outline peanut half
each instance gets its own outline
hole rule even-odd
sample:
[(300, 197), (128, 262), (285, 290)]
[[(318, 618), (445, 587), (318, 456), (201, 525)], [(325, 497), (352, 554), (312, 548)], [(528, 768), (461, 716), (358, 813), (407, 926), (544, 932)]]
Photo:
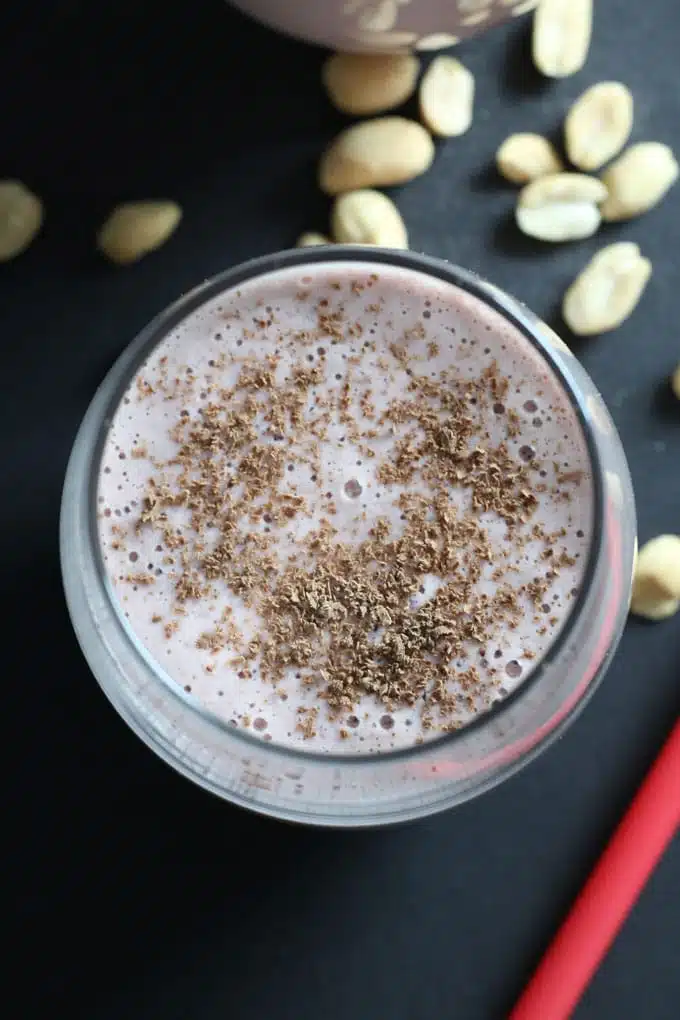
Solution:
[(608, 191), (608, 196), (601, 209), (603, 219), (610, 221), (624, 220), (643, 214), (658, 204), (678, 178), (678, 164), (669, 145), (653, 142), (642, 142), (629, 147), (603, 174), (602, 179)]
[(44, 216), (42, 201), (21, 182), (17, 180), (0, 180), (0, 262), (10, 261), (24, 251), (32, 242), (41, 228)]
[(415, 56), (407, 54), (395, 55), (336, 53), (328, 58), (323, 66), (322, 80), (333, 105), (342, 112), (352, 115), (374, 115), (391, 109), (405, 102), (415, 89), (419, 71), (419, 61)]
[(671, 377), (670, 381), (672, 390), (675, 396), (680, 400), (680, 363), (675, 369)]
[(574, 334), (586, 336), (606, 332), (616, 328), (629, 317), (639, 302), (652, 273), (652, 263), (641, 254), (638, 245), (631, 242), (618, 242), (602, 248), (591, 260), (567, 290), (563, 300), (562, 311), (564, 320)]
[(526, 185), (520, 193), (516, 209), (516, 220), (519, 227), (526, 235), (545, 241), (562, 242), (590, 237), (598, 229), (601, 220), (598, 204), (606, 198), (607, 190), (599, 179), (576, 173), (559, 173), (539, 178)]
[(331, 144), (322, 156), (319, 171), (319, 185), (326, 194), (333, 195), (356, 189), (388, 186), (404, 183), (424, 173), (432, 163), (435, 153), (434, 144), (429, 133), (419, 123), (397, 116), (391, 116), (365, 121), (345, 129)]
[(123, 265), (135, 262), (164, 244), (175, 231), (182, 217), (182, 210), (176, 203), (169, 201), (142, 201), (122, 204), (115, 208), (100, 230), (97, 239), (97, 244), (101, 252), (113, 262)]
[(564, 126), (566, 152), (571, 162), (585, 172), (597, 170), (620, 152), (628, 140), (633, 124), (633, 98), (628, 88), (620, 82), (601, 82), (590, 87), (578, 98), (569, 111)]
[(419, 95), (420, 112), (422, 121), (433, 134), (442, 137), (453, 137), (462, 135), (468, 130), (472, 122), (475, 84), (473, 74), (459, 61), (452, 56), (442, 55), (434, 59), (425, 73), (420, 86)]
[(673, 615), (680, 607), (680, 537), (665, 533), (649, 541), (640, 548), (635, 564), (631, 605), (631, 612), (651, 620), (661, 620)]
[(300, 247), (323, 246), (332, 244), (332, 242), (325, 236), (320, 233), (309, 231), (300, 235), (296, 243), (296, 247)]
[(345, 193), (336, 198), (331, 215), (331, 224), (334, 240), (339, 243), (374, 245), (390, 248), (408, 249), (408, 235), (402, 218), (394, 203), (385, 195), (369, 188)]
[(592, 0), (541, 0), (534, 15), (532, 43), (532, 54), (535, 65), (546, 77), (561, 78), (576, 73), (584, 66), (589, 48), (592, 31)]
[(518, 133), (507, 137), (496, 153), (496, 164), (500, 174), (512, 183), (525, 184), (544, 176), (561, 172), (563, 168), (560, 160), (554, 148), (548, 140), (541, 135), (529, 133)]

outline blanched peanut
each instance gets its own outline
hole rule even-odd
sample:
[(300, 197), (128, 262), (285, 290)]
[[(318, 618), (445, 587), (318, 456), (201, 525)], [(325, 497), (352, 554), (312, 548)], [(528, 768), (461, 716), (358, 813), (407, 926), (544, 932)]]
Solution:
[(584, 66), (588, 51), (592, 32), (592, 0), (540, 0), (534, 16), (532, 47), (533, 59), (537, 68), (548, 77), (559, 78), (574, 74)]
[(544, 241), (561, 242), (589, 237), (598, 229), (601, 219), (598, 205), (607, 197), (607, 190), (597, 178), (575, 173), (559, 173), (539, 178), (525, 186), (520, 193), (516, 209), (516, 222), (524, 234)]
[(97, 239), (98, 247), (105, 256), (115, 263), (123, 265), (135, 262), (164, 244), (175, 231), (182, 217), (181, 208), (176, 203), (169, 201), (142, 201), (122, 204), (115, 208), (100, 230)]
[(394, 203), (385, 195), (372, 189), (364, 189), (342, 194), (335, 201), (331, 217), (332, 232), (335, 242), (342, 243), (376, 245), (382, 247), (404, 249), (408, 249), (408, 238), (406, 228), (399, 212)]
[(617, 242), (602, 249), (596, 254), (567, 290), (563, 300), (562, 312), (565, 321), (574, 334), (584, 336), (606, 332), (616, 328), (629, 317), (637, 305), (651, 276), (652, 270), (651, 262), (641, 254), (638, 246), (631, 242)]
[(472, 121), (475, 83), (471, 72), (458, 60), (450, 56), (444, 55), (435, 58), (423, 76), (419, 92), (421, 118), (428, 129), (434, 134), (441, 137), (449, 137), (460, 136), (468, 130)]
[(541, 177), (561, 172), (564, 168), (554, 148), (548, 140), (541, 135), (530, 133), (518, 133), (508, 137), (502, 144), (496, 154), (496, 165), (501, 175), (512, 183), (525, 184)]
[(601, 209), (603, 219), (610, 221), (625, 220), (642, 214), (658, 204), (678, 178), (679, 168), (672, 151), (669, 146), (660, 143), (646, 142), (631, 146), (601, 175), (609, 195)]
[(333, 244), (328, 238), (321, 234), (316, 232), (304, 232), (298, 239), (296, 243), (296, 247), (321, 246)]
[(425, 172), (433, 161), (435, 152), (432, 138), (421, 124), (401, 117), (391, 116), (362, 122), (346, 129), (333, 141), (322, 157), (319, 170), (319, 185), (326, 194), (333, 195), (361, 188), (384, 187), (407, 182)]
[(597, 170), (619, 153), (628, 140), (633, 124), (633, 98), (628, 88), (620, 82), (601, 82), (588, 88), (572, 106), (565, 121), (565, 145), (568, 157), (573, 164), (585, 172)]
[(637, 556), (634, 573), (631, 612), (651, 620), (661, 620), (674, 614), (680, 607), (680, 536), (665, 534), (652, 539), (640, 548)]
[(326, 60), (322, 73), (324, 86), (334, 106), (342, 112), (352, 115), (371, 115), (381, 113), (400, 105), (408, 99), (415, 89), (419, 71), (419, 61), (415, 56), (407, 54), (397, 55), (335, 53)]
[(41, 228), (44, 215), (42, 201), (21, 182), (17, 180), (0, 181), (0, 262), (9, 261), (24, 251), (32, 242)]

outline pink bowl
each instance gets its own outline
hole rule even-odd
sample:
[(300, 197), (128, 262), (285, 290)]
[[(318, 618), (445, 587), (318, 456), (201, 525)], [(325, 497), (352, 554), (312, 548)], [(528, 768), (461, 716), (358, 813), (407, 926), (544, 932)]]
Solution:
[(340, 51), (396, 52), (408, 50), (434, 50), (453, 45), (511, 17), (521, 15), (536, 6), (537, 0), (287, 0), (231, 0), (234, 5), (264, 23), (285, 33)]

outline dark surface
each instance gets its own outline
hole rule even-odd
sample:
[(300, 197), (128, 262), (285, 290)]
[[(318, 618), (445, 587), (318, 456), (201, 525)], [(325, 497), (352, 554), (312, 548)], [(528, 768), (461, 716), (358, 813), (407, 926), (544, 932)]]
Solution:
[[(471, 805), (407, 828), (351, 834), (307, 831), (249, 816), (197, 790), (157, 760), (126, 728), (101, 695), (77, 647), (62, 598), (57, 557), (57, 521), (61, 483), (71, 442), (96, 384), (134, 334), (179, 292), (242, 258), (288, 246), (302, 229), (325, 228), (326, 206), (314, 187), (315, 160), (342, 120), (329, 109), (318, 82), (321, 54), (249, 23), (217, 1), (121, 3), (48, 3), (4, 15), (0, 47), (0, 176), (22, 176), (45, 200), (49, 218), (40, 241), (15, 263), (0, 267), (0, 325), (4, 355), (2, 549), (6, 647), (4, 726), (10, 737), (9, 810), (4, 816), (11, 952), (2, 959), (21, 998), (13, 1016), (125, 1019), (372, 1020), (500, 1020), (508, 1011), (635, 790), (680, 708), (680, 617), (656, 627), (631, 622), (607, 680), (568, 734), (525, 772)], [(555, 130), (571, 100), (597, 79), (624, 78), (637, 98), (635, 137), (680, 143), (677, 91), (678, 0), (599, 0), (594, 47), (585, 72), (559, 84), (541, 82), (527, 63), (528, 18), (463, 47), (462, 56), (477, 76), (477, 114), (470, 135), (442, 146), (432, 173), (404, 188), (398, 198), (416, 247), (483, 272), (551, 320), (563, 288), (603, 239), (636, 239), (654, 262), (655, 274), (640, 308), (620, 332), (582, 344), (583, 359), (611, 406), (630, 458), (638, 497), (641, 538), (678, 529), (680, 510), (680, 407), (668, 394), (666, 377), (680, 357), (676, 251), (680, 230), (680, 188), (646, 218), (561, 250), (524, 243), (508, 223), (513, 196), (487, 168), (496, 147), (512, 129)], [(680, 844), (676, 839), (577, 1012), (578, 1020), (670, 1020), (680, 1014)], [(167, 196), (181, 200), (187, 215), (168, 247), (128, 271), (114, 270), (93, 254), (93, 233), (107, 210), (120, 198)]]

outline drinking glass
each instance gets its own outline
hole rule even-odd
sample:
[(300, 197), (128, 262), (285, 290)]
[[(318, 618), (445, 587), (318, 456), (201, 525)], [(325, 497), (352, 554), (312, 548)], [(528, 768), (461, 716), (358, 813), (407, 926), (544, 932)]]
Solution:
[[(366, 826), (413, 819), (456, 805), (501, 782), (537, 756), (571, 724), (601, 680), (620, 638), (629, 605), (635, 543), (635, 508), (630, 476), (618, 434), (594, 384), (564, 342), (522, 304), (469, 271), (423, 255), (402, 251), (337, 246), (294, 250), (266, 256), (232, 268), (196, 288), (160, 314), (120, 356), (97, 391), (77, 435), (67, 471), (61, 513), (61, 556), (65, 591), (73, 625), (86, 658), (101, 687), (121, 716), (147, 745), (176, 770), (225, 800), (281, 819), (327, 826)], [(219, 295), (250, 281), (295, 266), (303, 277), (308, 267), (349, 265), (395, 266), (457, 285), (501, 314), (535, 348), (573, 407), (590, 456), (593, 492), (592, 538), (581, 588), (554, 642), (516, 690), (461, 729), (408, 748), (370, 755), (325, 753), (267, 743), (211, 713), (154, 665), (126, 624), (104, 570), (96, 517), (97, 479), (107, 431), (122, 395), (149, 352), (182, 320)]]

